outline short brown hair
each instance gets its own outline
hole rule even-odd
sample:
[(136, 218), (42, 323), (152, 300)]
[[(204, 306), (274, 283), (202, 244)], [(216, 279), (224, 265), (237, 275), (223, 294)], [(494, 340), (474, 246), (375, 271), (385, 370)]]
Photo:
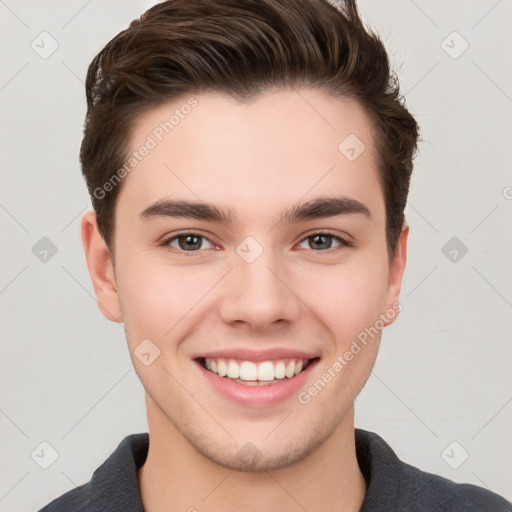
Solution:
[(391, 69), (385, 47), (378, 36), (365, 28), (354, 0), (337, 1), (337, 7), (325, 0), (170, 0), (155, 5), (116, 36), (102, 49), (89, 66), (86, 83), (87, 112), (80, 154), (82, 169), (97, 217), (99, 229), (112, 254), (113, 248), (115, 201), (122, 185), (103, 187), (125, 163), (129, 151), (132, 129), (138, 117), (153, 108), (188, 94), (212, 91), (224, 93), (242, 102), (254, 99), (258, 94), (277, 87), (309, 86), (337, 96), (355, 99), (368, 115), (374, 128), (380, 180), (386, 205), (386, 237), (388, 253), (391, 258), (404, 222), (404, 213), (418, 137), (418, 126), (399, 93), (398, 79)]

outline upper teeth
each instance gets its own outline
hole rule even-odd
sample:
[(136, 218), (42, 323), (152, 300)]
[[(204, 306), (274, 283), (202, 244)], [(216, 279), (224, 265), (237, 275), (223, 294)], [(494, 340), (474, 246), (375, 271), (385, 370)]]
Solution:
[(306, 365), (308, 361), (307, 359), (290, 359), (275, 361), (266, 361), (258, 363), (250, 361), (237, 361), (233, 359), (217, 358), (205, 358), (205, 367), (220, 376), (250, 381), (271, 381), (275, 379), (281, 379), (285, 377), (291, 378), (301, 372)]

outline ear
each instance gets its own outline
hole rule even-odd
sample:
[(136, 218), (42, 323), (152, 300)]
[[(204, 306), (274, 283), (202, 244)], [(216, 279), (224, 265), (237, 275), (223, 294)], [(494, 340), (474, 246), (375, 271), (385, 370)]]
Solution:
[[(387, 311), (393, 310), (397, 313), (402, 309), (399, 299), (406, 264), (407, 252), (407, 243), (409, 230), (409, 226), (404, 224), (400, 233), (390, 265), (389, 271), (388, 290), (386, 302)], [(399, 314), (395, 314), (393, 316), (388, 318), (386, 314), (385, 326), (389, 325), (395, 321)]]
[(98, 228), (96, 216), (96, 212), (90, 211), (84, 214), (81, 221), (81, 236), (87, 262), (88, 269), (90, 274), (97, 299), (98, 308), (106, 318), (114, 322), (123, 322), (119, 299), (115, 280), (114, 269), (109, 250)]

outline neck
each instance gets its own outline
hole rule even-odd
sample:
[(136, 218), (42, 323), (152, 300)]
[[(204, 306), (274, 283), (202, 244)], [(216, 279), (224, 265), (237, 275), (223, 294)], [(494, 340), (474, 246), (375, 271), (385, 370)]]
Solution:
[(154, 402), (146, 395), (150, 442), (148, 455), (145, 463), (139, 471), (139, 484), (145, 512), (212, 511), (234, 512), (242, 509), (286, 512), (299, 510), (336, 512), (356, 512), (360, 510), (366, 491), (366, 483), (359, 469), (355, 451), (353, 406), (332, 434), (320, 447), (300, 461), (288, 467), (274, 471), (256, 472), (244, 472), (234, 471), (221, 466), (203, 456), (173, 426)]

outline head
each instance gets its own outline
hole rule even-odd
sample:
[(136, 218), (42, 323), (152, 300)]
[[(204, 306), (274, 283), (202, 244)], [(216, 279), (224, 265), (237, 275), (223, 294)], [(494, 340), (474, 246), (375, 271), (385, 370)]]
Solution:
[[(88, 107), (80, 158), (95, 210), (82, 219), (82, 232), (89, 268), (101, 310), (110, 320), (124, 322), (132, 361), (147, 392), (148, 416), (155, 429), (170, 428), (209, 460), (237, 469), (268, 469), (287, 466), (309, 455), (351, 416), (353, 402), (369, 375), (377, 353), (381, 329), (395, 320), (406, 255), (407, 232), (404, 213), (418, 134), (417, 124), (404, 105), (382, 41), (364, 27), (353, 0), (336, 7), (325, 1), (309, 0), (172, 0), (154, 6), (106, 45), (90, 65), (86, 83)], [(292, 396), (276, 402), (232, 400), (210, 382), (205, 357), (269, 358), (288, 362), (296, 352), (310, 362)], [(268, 436), (283, 416), (293, 410), (293, 424)], [(258, 447), (257, 461), (239, 455), (248, 442)], [(140, 352), (151, 353), (143, 363)]]

